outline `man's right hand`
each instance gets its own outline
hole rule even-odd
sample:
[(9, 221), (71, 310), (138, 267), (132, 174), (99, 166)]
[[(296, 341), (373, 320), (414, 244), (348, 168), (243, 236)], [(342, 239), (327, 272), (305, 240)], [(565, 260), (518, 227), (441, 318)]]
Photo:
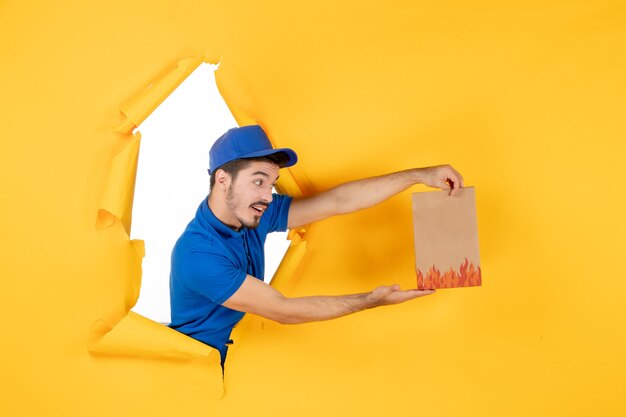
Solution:
[(395, 284), (390, 286), (381, 286), (374, 289), (368, 296), (368, 298), (371, 302), (373, 307), (395, 304), (401, 303), (412, 299), (428, 295), (435, 293), (435, 290), (420, 290), (416, 289), (406, 290), (401, 290), (399, 285)]

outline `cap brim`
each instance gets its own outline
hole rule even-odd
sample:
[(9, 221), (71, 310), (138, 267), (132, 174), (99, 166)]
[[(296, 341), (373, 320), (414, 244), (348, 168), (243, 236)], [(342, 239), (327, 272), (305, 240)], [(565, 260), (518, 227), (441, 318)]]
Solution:
[(282, 152), (288, 156), (288, 160), (282, 167), (287, 168), (285, 167), (290, 167), (296, 164), (298, 160), (297, 154), (293, 150), (289, 148), (279, 148), (277, 149), (268, 149), (260, 151), (254, 152), (239, 156), (238, 159), (242, 159), (259, 157), (266, 156)]

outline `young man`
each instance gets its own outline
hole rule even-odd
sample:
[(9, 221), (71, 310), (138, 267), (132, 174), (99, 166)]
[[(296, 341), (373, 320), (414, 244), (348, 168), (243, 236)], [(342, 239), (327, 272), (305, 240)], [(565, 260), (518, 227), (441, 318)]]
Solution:
[(288, 298), (264, 282), (264, 257), (263, 246), (268, 233), (299, 227), (335, 215), (349, 213), (375, 205), (417, 183), (450, 190), (451, 195), (464, 185), (461, 175), (449, 166), (419, 168), (346, 183), (316, 195), (295, 200), (288, 196), (272, 194), (272, 189), (279, 176), (279, 168), (293, 166), (298, 160), (292, 149), (273, 149), (269, 140), (259, 125), (231, 129), (218, 139), (210, 150), (210, 194), (200, 205), (194, 217), (173, 248), (170, 280), (172, 320), (170, 326), (219, 350), (223, 367), (232, 328), (248, 312), (286, 324), (332, 319), (373, 307), (399, 303), (433, 293), (431, 289), (402, 291), (398, 285), (381, 286), (367, 293), (338, 296), (319, 296)]

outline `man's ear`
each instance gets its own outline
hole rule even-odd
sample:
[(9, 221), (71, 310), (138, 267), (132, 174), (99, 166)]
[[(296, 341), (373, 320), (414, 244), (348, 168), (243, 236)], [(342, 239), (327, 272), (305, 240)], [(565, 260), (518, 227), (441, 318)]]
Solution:
[(226, 173), (223, 169), (218, 169), (215, 173), (215, 186), (219, 188), (220, 190), (225, 191), (227, 190), (230, 184), (231, 178), (230, 174)]

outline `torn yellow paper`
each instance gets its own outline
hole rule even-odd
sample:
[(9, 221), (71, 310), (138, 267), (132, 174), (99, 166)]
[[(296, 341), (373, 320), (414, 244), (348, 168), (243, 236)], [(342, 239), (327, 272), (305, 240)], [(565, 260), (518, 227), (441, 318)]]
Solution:
[(280, 263), (271, 281), (273, 286), (281, 288), (283, 291), (287, 291), (288, 285), (295, 285), (295, 278), (294, 273), (302, 260), (306, 252), (306, 241), (301, 240), (296, 242), (292, 242)]
[(299, 186), (295, 180), (288, 167), (281, 170), (280, 178), (278, 180), (276, 184), (276, 190), (280, 193), (289, 195), (295, 198), (302, 197), (303, 194)]
[(135, 128), (139, 126), (147, 117), (155, 109), (177, 88), (180, 83), (203, 62), (203, 58), (186, 58), (178, 61), (174, 68), (149, 83), (143, 91), (133, 97), (121, 107), (121, 112), (124, 116), (124, 121), (115, 130), (122, 133), (129, 133)]
[(110, 227), (117, 218), (121, 221), (127, 234), (130, 235), (130, 228), (132, 212), (132, 203), (133, 199), (139, 148), (141, 136), (139, 132), (131, 136), (125, 147), (116, 155), (112, 161), (97, 217), (96, 226), (99, 229)]
[[(0, 416), (210, 416), (307, 416), (333, 415), (544, 416), (625, 416), (626, 330), (624, 249), (626, 198), (619, 187), (626, 150), (626, 10), (622, 1), (466, 2), (214, 2), (125, 1), (53, 3), (5, 0), (0, 7), (0, 136), (3, 146), (0, 155), (0, 301), (4, 316), (0, 361), (3, 378)], [(332, 321), (286, 327), (257, 317), (242, 336), (235, 332), (225, 374), (226, 394), (221, 400), (222, 373), (216, 355), (187, 360), (158, 359), (153, 353), (180, 347), (168, 330), (128, 315), (141, 283), (140, 244), (129, 242), (134, 175), (139, 139), (129, 134), (198, 63), (198, 57), (221, 59), (216, 76), (220, 92), (239, 124), (261, 123), (276, 146), (294, 148), (301, 160), (288, 171), (304, 197), (341, 183), (413, 167), (450, 163), (482, 191), (477, 207), (482, 262), (491, 275), (485, 285), (356, 314)], [(292, 243), (296, 249), (273, 285), (292, 296), (356, 293), (396, 282), (407, 289), (415, 284), (410, 193), (425, 188), (418, 185), (372, 209), (321, 221), (307, 228), (305, 243)], [(89, 353), (92, 330), (103, 336), (123, 317), (128, 317), (108, 338), (135, 340), (139, 357)], [(186, 138), (171, 137), (172, 147)]]
[[(135, 306), (139, 297), (141, 288), (142, 276), (141, 272), (133, 275), (127, 282), (126, 301), (126, 305), (129, 309)], [(142, 261), (145, 256), (145, 244), (144, 240), (134, 239), (130, 241), (130, 243), (134, 250), (134, 259), (136, 265), (141, 266)]]
[[(213, 348), (161, 324), (148, 319), (130, 310), (126, 316), (90, 348), (90, 352), (135, 357), (170, 358), (180, 359), (205, 358), (211, 354), (217, 353)], [(103, 324), (96, 324), (93, 331), (98, 332), (102, 331)]]

